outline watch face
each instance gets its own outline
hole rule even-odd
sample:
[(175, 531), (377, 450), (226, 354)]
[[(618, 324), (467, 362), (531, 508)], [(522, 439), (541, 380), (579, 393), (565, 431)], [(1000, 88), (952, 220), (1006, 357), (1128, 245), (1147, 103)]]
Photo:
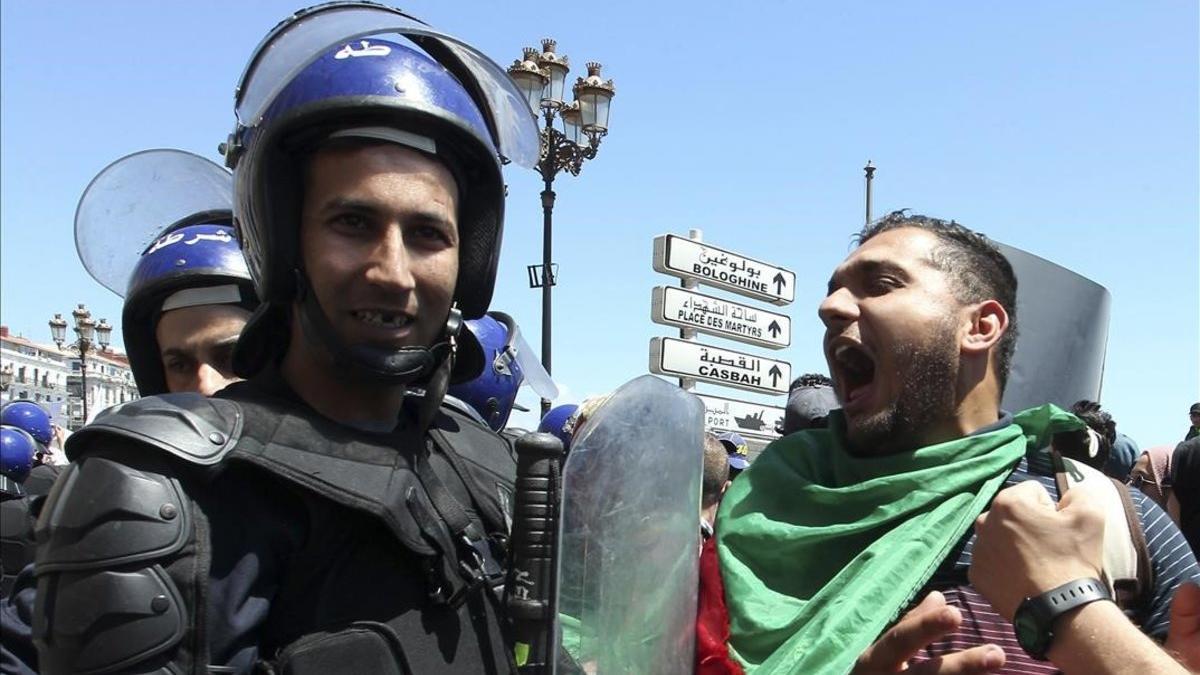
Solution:
[(1014, 618), (1014, 629), (1019, 643), (1025, 651), (1036, 658), (1043, 658), (1044, 653), (1050, 636), (1038, 623), (1031, 612), (1021, 607)]

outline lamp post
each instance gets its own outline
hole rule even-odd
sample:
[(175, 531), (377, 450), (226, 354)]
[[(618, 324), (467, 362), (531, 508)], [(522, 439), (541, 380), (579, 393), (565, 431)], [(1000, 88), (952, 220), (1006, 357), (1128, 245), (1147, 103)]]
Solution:
[[(568, 103), (564, 97), (569, 64), (567, 56), (555, 53), (556, 43), (553, 39), (542, 39), (542, 53), (531, 47), (524, 49), (522, 58), (515, 61), (507, 71), (528, 101), (533, 115), (541, 114), (544, 124), (540, 137), (541, 154), (537, 169), (544, 183), (541, 199), (543, 211), (543, 253), (540, 277), (531, 273), (532, 286), (542, 288), (542, 363), (547, 373), (551, 373), (551, 342), (552, 288), (555, 283), (552, 261), (552, 213), (556, 195), (553, 189), (553, 182), (558, 173), (565, 170), (575, 176), (579, 174), (585, 161), (595, 157), (602, 138), (607, 134), (611, 101), (615, 93), (614, 82), (601, 77), (602, 64), (595, 62), (587, 62), (587, 77), (578, 77), (572, 89), (574, 100)], [(549, 410), (551, 401), (542, 398), (541, 409), (543, 415)], [(556, 120), (561, 123), (561, 132), (555, 125)]]
[(88, 419), (87, 394), (87, 354), (94, 347), (94, 343), (98, 344), (101, 351), (108, 349), (113, 327), (103, 318), (97, 323), (82, 302), (71, 312), (74, 320), (73, 329), (77, 337), (73, 342), (66, 342), (66, 329), (69, 323), (57, 312), (49, 322), (52, 338), (60, 350), (65, 348), (80, 353), (81, 392), (83, 423), (86, 424)]
[(14, 378), (14, 372), (12, 363), (5, 363), (0, 369), (0, 392), (7, 392)]
[(872, 184), (874, 175), (876, 168), (869, 159), (864, 169), (866, 181), (865, 216), (865, 223), (870, 224), (872, 220)]

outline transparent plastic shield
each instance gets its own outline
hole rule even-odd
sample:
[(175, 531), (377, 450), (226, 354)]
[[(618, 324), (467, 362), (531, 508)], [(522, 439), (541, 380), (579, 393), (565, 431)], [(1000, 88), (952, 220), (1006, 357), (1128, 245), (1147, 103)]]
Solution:
[(557, 387), (528, 343), (524, 340), (519, 328), (514, 326), (514, 335), (511, 341), (516, 353), (516, 359), (521, 368), (525, 383), (529, 386), (542, 398), (552, 400), (558, 397), (559, 393)]
[(75, 215), (75, 237), (78, 256), (91, 276), (119, 296), (124, 297), (129, 278), (141, 256), (166, 228), (185, 219), (212, 212), (230, 212), (232, 208), (232, 181), (230, 172), (213, 162), (188, 152), (171, 149), (156, 149), (138, 152), (119, 159), (106, 167), (90, 182), (80, 199)]
[(395, 9), (373, 4), (348, 2), (323, 5), (298, 13), (278, 26), (261, 42), (239, 83), (236, 111), (239, 122), (247, 127), (256, 125), (271, 102), (293, 76), (333, 47), (366, 36), (382, 36), (394, 33), (413, 39), (421, 45), (427, 40), (453, 54), (467, 71), (487, 100), (498, 137), (500, 153), (509, 160), (531, 169), (537, 164), (540, 149), (537, 125), (528, 104), (505, 70), (485, 55), (461, 40), (435, 29)]
[(625, 384), (588, 420), (573, 441), (564, 470), (558, 582), (559, 649), (590, 673), (691, 673), (694, 661), (694, 629), (698, 586), (699, 506), (703, 456), (703, 405), (697, 397), (648, 374)]

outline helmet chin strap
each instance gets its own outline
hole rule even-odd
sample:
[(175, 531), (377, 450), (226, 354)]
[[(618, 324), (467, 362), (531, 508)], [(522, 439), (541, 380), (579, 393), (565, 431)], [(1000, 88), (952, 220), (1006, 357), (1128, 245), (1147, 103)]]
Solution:
[(343, 369), (357, 378), (385, 384), (410, 385), (429, 377), (427, 392), (436, 388), (436, 381), (443, 378), (442, 395), (448, 384), (456, 347), (455, 338), (462, 325), (461, 313), (453, 307), (439, 341), (428, 347), (407, 347), (396, 349), (388, 349), (367, 345), (346, 345), (336, 333), (328, 318), (322, 310), (303, 273), (297, 268), (294, 272), (300, 322), (307, 340), (324, 347), (331, 355), (336, 366)]

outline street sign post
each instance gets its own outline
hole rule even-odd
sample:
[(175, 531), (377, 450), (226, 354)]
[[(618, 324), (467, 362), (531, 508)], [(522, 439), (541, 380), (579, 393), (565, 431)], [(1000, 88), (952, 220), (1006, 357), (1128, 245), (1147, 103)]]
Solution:
[(650, 369), (652, 373), (674, 377), (686, 377), (709, 383), (765, 394), (786, 394), (791, 380), (791, 365), (786, 362), (673, 338), (655, 337), (650, 340)]
[(653, 288), (651, 320), (656, 323), (683, 328), (691, 328), (705, 333), (771, 349), (783, 349), (791, 344), (791, 320), (786, 315), (674, 287), (660, 287)]
[(667, 234), (654, 237), (653, 266), (655, 271), (685, 279), (694, 279), (704, 284), (777, 305), (791, 304), (795, 296), (795, 272), (706, 244), (675, 235)]
[(698, 394), (705, 407), (705, 427), (712, 430), (736, 432), (745, 436), (760, 438), (768, 441), (779, 437), (775, 427), (782, 422), (785, 412), (783, 407), (760, 404), (704, 394)]

